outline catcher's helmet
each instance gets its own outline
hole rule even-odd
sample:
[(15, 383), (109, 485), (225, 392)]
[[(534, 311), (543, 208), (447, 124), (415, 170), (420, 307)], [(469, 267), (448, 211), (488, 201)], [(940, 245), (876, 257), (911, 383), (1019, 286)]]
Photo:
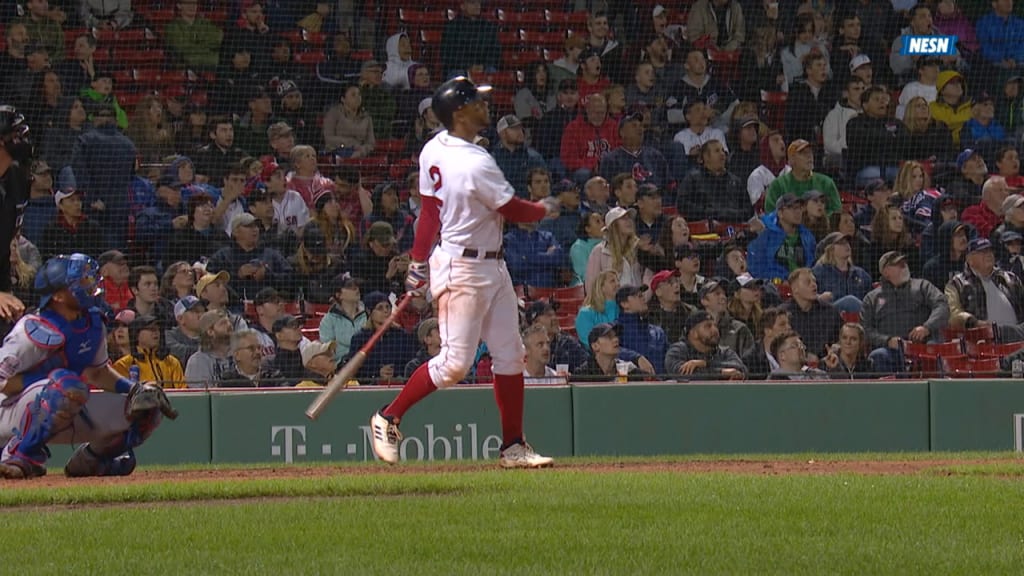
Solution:
[(62, 255), (54, 257), (45, 262), (37, 273), (34, 285), (35, 291), (41, 295), (39, 307), (44, 308), (54, 294), (65, 288), (69, 289), (82, 309), (88, 309), (99, 305), (102, 300), (103, 291), (101, 287), (102, 278), (99, 274), (99, 263), (92, 258), (79, 252), (71, 255)]
[(479, 100), (490, 92), (492, 87), (488, 85), (476, 85), (464, 76), (457, 76), (445, 82), (438, 88), (433, 96), (431, 105), (439, 121), (449, 130), (453, 128), (454, 113), (469, 103)]
[(29, 135), (29, 127), (23, 115), (18, 112), (13, 105), (0, 104), (0, 147), (6, 150), (13, 160), (23, 164), (28, 162), (32, 158), (33, 150)]

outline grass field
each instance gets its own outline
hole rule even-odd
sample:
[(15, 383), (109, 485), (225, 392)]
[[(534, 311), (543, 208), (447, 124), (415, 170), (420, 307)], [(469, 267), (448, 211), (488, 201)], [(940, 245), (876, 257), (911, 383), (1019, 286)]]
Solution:
[(31, 483), (5, 484), (0, 493), (0, 528), (4, 534), (2, 574), (17, 574), (885, 574), (1020, 574), (1024, 563), (1024, 461), (1003, 455), (962, 464), (946, 461), (919, 470), (895, 474), (846, 472), (765, 474), (756, 470), (786, 458), (753, 463), (745, 473), (699, 472), (673, 467), (674, 460), (642, 460), (620, 467), (611, 461), (570, 461), (568, 467), (539, 471), (501, 471), (476, 465), (402, 467), (401, 472), (362, 465), (320, 469), (305, 477), (261, 477), (260, 469), (248, 470), (253, 479), (181, 481), (113, 481), (34, 487)]

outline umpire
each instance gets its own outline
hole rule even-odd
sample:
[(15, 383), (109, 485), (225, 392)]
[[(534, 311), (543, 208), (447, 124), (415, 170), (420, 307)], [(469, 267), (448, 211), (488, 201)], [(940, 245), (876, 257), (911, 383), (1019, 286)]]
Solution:
[(10, 246), (19, 229), (29, 195), (29, 166), (34, 152), (29, 137), (29, 127), (24, 118), (13, 106), (0, 104), (0, 321), (0, 332), (6, 334), (10, 327), (24, 313), (24, 305), (11, 291)]

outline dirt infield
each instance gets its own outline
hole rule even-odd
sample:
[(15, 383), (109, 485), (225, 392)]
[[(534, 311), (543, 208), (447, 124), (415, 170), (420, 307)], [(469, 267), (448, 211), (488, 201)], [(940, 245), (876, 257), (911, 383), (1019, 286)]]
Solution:
[[(966, 460), (948, 459), (922, 460), (806, 460), (702, 460), (679, 462), (636, 461), (580, 463), (572, 462), (555, 466), (555, 470), (592, 473), (671, 472), (684, 474), (719, 473), (774, 476), (779, 475), (823, 475), (846, 474), (882, 475), (936, 474), (951, 475), (950, 467), (968, 465), (1016, 464), (1024, 468), (1024, 462), (1019, 458)], [(26, 481), (0, 481), (4, 489), (33, 488), (64, 488), (88, 485), (111, 485), (238, 480), (308, 478), (347, 475), (384, 474), (389, 475), (453, 473), (496, 469), (495, 462), (452, 464), (419, 464), (392, 466), (380, 464), (305, 467), (293, 466), (280, 466), (276, 467), (169, 471), (153, 471), (141, 470), (129, 477), (72, 479), (62, 476), (60, 468), (51, 469), (50, 475)]]

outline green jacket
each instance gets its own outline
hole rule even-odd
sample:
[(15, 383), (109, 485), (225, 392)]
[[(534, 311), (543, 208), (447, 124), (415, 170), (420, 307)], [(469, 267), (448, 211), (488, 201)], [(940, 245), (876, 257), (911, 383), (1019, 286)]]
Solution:
[(213, 69), (218, 65), (223, 35), (223, 31), (209, 20), (197, 18), (191, 25), (179, 18), (169, 23), (165, 29), (165, 34), (167, 46), (182, 63), (191, 68)]
[(385, 140), (391, 138), (392, 130), (392, 124), (396, 115), (396, 103), (392, 95), (382, 87), (374, 87), (363, 85), (360, 88), (363, 108), (371, 118), (373, 122), (373, 131), (376, 140)]
[[(89, 104), (92, 103), (104, 103), (112, 104), (115, 110), (117, 125), (121, 130), (127, 130), (128, 126), (128, 116), (125, 110), (121, 108), (115, 96), (105, 96), (90, 88), (81, 90), (80, 95), (86, 100), (84, 103), (87, 111), (90, 111)], [(89, 120), (92, 121), (91, 111), (89, 115)]]
[(809, 191), (816, 190), (823, 194), (826, 201), (826, 210), (829, 215), (842, 211), (842, 202), (834, 181), (827, 175), (812, 172), (810, 180), (803, 182), (797, 181), (791, 171), (773, 180), (767, 189), (765, 197), (764, 209), (767, 214), (774, 211), (777, 200), (787, 193), (792, 193), (801, 198)]
[(47, 18), (37, 21), (27, 16), (19, 21), (27, 28), (28, 37), (30, 42), (40, 43), (47, 48), (51, 64), (55, 64), (62, 61), (65, 57), (64, 40), (64, 34), (60, 25), (56, 22)]

